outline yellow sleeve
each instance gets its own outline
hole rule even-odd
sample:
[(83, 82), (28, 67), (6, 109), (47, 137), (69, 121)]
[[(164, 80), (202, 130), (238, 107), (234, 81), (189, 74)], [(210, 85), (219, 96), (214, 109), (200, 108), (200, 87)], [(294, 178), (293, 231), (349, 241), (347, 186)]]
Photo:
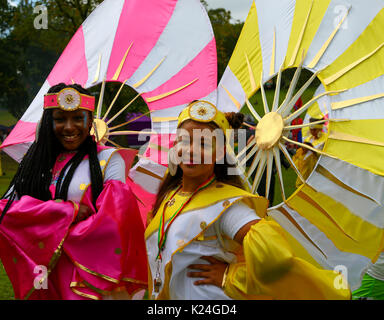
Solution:
[(234, 299), (249, 299), (269, 297), (271, 299), (288, 299), (292, 300), (301, 299), (311, 300), (328, 299), (334, 300), (343, 299), (350, 299), (351, 294), (349, 289), (337, 289), (334, 284), (339, 275), (330, 270), (319, 269), (302, 259), (295, 256), (289, 244), (286, 240), (280, 226), (276, 222), (263, 219), (252, 227), (243, 240), (243, 246), (245, 262), (231, 264), (228, 271), (227, 279), (224, 286), (225, 293)]

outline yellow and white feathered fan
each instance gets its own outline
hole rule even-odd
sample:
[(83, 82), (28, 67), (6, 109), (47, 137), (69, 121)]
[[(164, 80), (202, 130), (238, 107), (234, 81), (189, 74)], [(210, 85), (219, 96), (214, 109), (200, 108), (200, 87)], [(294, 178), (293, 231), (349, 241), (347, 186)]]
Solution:
[[(218, 88), (218, 108), (224, 111), (236, 111), (245, 103), (257, 121), (255, 138), (246, 148), (239, 160), (244, 162), (254, 155), (252, 163), (245, 174), (249, 179), (252, 192), (256, 191), (262, 175), (267, 170), (266, 195), (269, 191), (273, 162), (276, 166), (279, 180), (283, 191), (283, 203), (269, 209), (268, 214), (287, 230), (287, 235), (305, 259), (322, 268), (340, 270), (347, 274), (351, 288), (355, 289), (360, 283), (360, 279), (369, 264), (377, 259), (384, 245), (384, 67), (384, 2), (379, 0), (274, 0), (270, 1), (256, 0), (252, 5), (231, 59)], [(327, 123), (328, 136), (322, 151), (289, 139), (290, 130), (299, 128), (308, 129), (308, 116), (301, 127), (291, 126), (291, 121), (305, 113), (314, 114), (322, 108), (318, 100), (327, 96), (327, 118), (318, 123)], [(308, 178), (304, 179), (296, 168), (286, 147), (285, 143), (293, 143), (320, 154), (317, 164)], [(287, 200), (284, 193), (284, 181), (280, 164), (280, 154), (284, 155), (296, 171), (303, 183)], [(297, 111), (293, 110), (294, 104), (316, 78), (322, 83), (312, 99)], [(283, 103), (279, 104), (279, 100), (282, 72), (291, 68), (296, 69)], [(264, 113), (259, 115), (248, 100), (259, 90), (263, 93)], [(277, 75), (273, 104), (268, 105), (263, 85)], [(296, 88), (300, 73), (304, 68), (312, 72), (312, 77), (300, 88)]]

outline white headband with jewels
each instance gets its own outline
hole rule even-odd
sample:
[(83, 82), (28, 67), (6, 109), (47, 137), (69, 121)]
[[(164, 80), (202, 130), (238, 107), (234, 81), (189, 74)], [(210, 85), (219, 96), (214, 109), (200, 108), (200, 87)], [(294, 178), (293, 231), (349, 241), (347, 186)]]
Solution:
[(95, 97), (79, 93), (76, 89), (72, 88), (63, 88), (60, 92), (56, 93), (49, 93), (44, 96), (44, 109), (59, 108), (65, 111), (74, 111), (78, 109), (83, 109), (88, 110), (93, 112), (95, 104)]

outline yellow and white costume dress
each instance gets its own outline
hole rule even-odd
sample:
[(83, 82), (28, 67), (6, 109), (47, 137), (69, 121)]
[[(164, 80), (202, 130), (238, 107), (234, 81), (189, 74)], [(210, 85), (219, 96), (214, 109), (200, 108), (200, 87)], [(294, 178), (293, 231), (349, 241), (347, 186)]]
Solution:
[[(319, 269), (295, 255), (286, 238), (282, 228), (268, 217), (263, 218), (267, 208), (267, 200), (235, 187), (220, 182), (216, 182), (196, 195), (170, 227), (158, 271), (163, 282), (158, 293), (154, 291), (153, 282), (157, 271), (158, 237), (160, 218), (165, 204), (167, 207), (165, 215), (167, 221), (185, 200), (183, 195), (176, 194), (174, 203), (169, 207), (169, 194), (164, 200), (145, 233), (149, 267), (149, 296), (153, 299), (189, 300), (194, 299), (336, 299), (350, 299), (349, 289), (335, 288), (334, 283), (337, 276), (333, 271)], [(188, 265), (208, 263), (200, 256), (212, 256), (229, 264), (228, 276), (223, 289), (213, 285), (194, 285), (195, 278), (188, 278)], [(252, 227), (245, 237), (242, 246), (232, 240), (239, 229), (248, 222), (256, 219), (261, 220)]]
[(241, 189), (219, 182), (214, 182), (211, 186), (197, 194), (176, 219), (169, 229), (165, 246), (162, 252), (162, 262), (159, 269), (163, 285), (162, 285), (159, 293), (154, 292), (152, 284), (155, 277), (157, 265), (156, 259), (158, 252), (158, 229), (163, 208), (167, 205), (165, 216), (167, 221), (186, 199), (184, 194), (176, 194), (170, 207), (168, 203), (170, 193), (165, 199), (147, 229), (145, 234), (150, 272), (149, 294), (152, 298), (163, 299), (231, 299), (221, 288), (210, 285), (203, 285), (197, 286), (192, 283), (197, 279), (187, 277), (188, 265), (193, 264), (202, 264), (207, 262), (199, 258), (205, 255), (212, 256), (227, 263), (236, 262), (236, 247), (231, 241), (242, 226), (253, 220), (260, 219), (256, 212), (265, 212), (267, 205), (267, 200), (253, 195)]

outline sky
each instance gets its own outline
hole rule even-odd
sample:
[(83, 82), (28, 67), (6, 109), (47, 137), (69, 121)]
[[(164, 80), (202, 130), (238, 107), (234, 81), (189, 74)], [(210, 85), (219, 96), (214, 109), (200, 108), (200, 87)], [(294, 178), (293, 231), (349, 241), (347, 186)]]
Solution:
[[(231, 15), (234, 21), (235, 20), (239, 20), (243, 22), (245, 21), (253, 0), (205, 0), (208, 4), (209, 9), (224, 8), (227, 10), (231, 11)], [(9, 0), (10, 3), (16, 5), (18, 1), (19, 0)]]
[(206, 0), (209, 9), (223, 8), (227, 10), (231, 11), (231, 15), (234, 20), (239, 20), (243, 22), (244, 22), (247, 16), (252, 4), (253, 0)]

